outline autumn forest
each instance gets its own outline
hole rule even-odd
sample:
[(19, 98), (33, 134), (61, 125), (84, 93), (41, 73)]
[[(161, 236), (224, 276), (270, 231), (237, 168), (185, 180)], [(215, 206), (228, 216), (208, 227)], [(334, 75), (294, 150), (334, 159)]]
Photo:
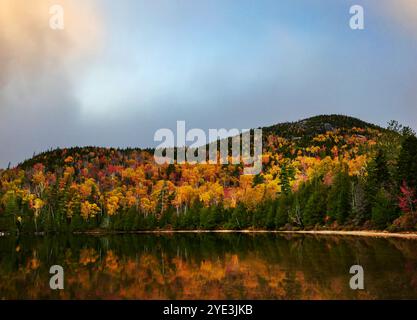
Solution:
[(182, 164), (156, 165), (152, 149), (120, 149), (93, 147), (79, 147), (52, 150), (36, 155), (20, 164), (0, 171), (0, 231), (9, 233), (98, 232), (124, 232), (148, 230), (287, 230), (314, 229), (411, 231), (417, 229), (417, 137), (412, 130), (392, 120), (385, 129), (348, 116), (330, 115), (309, 118), (298, 122), (277, 124), (263, 129), (262, 173), (255, 175), (243, 175), (243, 165)]

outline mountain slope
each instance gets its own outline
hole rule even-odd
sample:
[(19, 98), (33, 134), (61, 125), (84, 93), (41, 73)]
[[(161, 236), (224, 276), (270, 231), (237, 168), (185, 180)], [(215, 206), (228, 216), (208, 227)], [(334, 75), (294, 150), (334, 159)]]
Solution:
[[(37, 155), (14, 168), (0, 172), (0, 230), (24, 232), (45, 231), (85, 231), (94, 229), (126, 231), (164, 229), (264, 229), (329, 227), (360, 228), (384, 228), (395, 225), (406, 229), (415, 226), (413, 214), (415, 207), (407, 207), (417, 191), (412, 178), (408, 179), (407, 172), (415, 172), (417, 163), (414, 159), (414, 136), (385, 129), (348, 116), (331, 115), (314, 117), (291, 123), (278, 124), (263, 129), (262, 173), (254, 176), (243, 175), (243, 164), (184, 164), (156, 165), (152, 149), (122, 149), (91, 147), (77, 147), (50, 151)], [(401, 145), (405, 139), (409, 147), (406, 153)]]
[[(264, 140), (265, 142), (269, 136), (277, 136), (296, 141), (297, 146), (304, 147), (311, 143), (314, 137), (320, 134), (324, 134), (328, 131), (338, 130), (340, 134), (358, 134), (359, 131), (368, 138), (374, 138), (375, 134), (387, 130), (378, 126), (368, 123), (356, 118), (342, 115), (319, 115), (313, 117), (294, 122), (289, 122), (281, 123), (271, 126), (262, 128)], [(81, 158), (89, 162), (91, 150), (94, 150), (108, 157), (112, 153), (118, 153), (122, 159), (132, 153), (146, 153), (153, 154), (154, 149), (150, 148), (140, 149), (142, 148), (129, 148), (125, 149), (115, 148), (105, 148), (88, 146), (86, 147), (77, 147), (61, 149), (57, 149), (41, 153), (19, 164), (19, 168), (24, 169), (30, 168), (37, 163), (43, 163), (47, 168), (59, 167), (65, 165), (64, 160), (69, 156)], [(123, 165), (122, 161), (117, 164)], [(364, 130), (353, 130), (358, 128)]]
[(343, 134), (347, 134), (351, 133), (353, 128), (371, 129), (383, 132), (385, 129), (373, 124), (361, 120), (356, 118), (342, 115), (320, 115), (294, 122), (286, 122), (263, 128), (263, 131), (266, 136), (272, 134), (284, 137), (284, 138), (300, 140), (301, 143), (306, 144), (315, 136), (319, 134), (323, 134), (329, 131), (339, 130)]

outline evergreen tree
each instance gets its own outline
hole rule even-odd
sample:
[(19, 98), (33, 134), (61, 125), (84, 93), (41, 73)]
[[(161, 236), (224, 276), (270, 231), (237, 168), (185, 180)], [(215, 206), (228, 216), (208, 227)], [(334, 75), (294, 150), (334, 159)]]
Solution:
[(407, 186), (417, 191), (417, 137), (413, 135), (410, 135), (403, 141), (398, 161), (398, 167), (399, 183), (401, 186), (403, 182), (406, 182)]
[(281, 171), (280, 175), (281, 185), (282, 192), (287, 195), (291, 192), (291, 189), (290, 182), (294, 177), (294, 171), (289, 165), (286, 161), (281, 167)]
[(275, 220), (275, 224), (277, 228), (280, 228), (285, 226), (289, 221), (289, 214), (292, 204), (292, 196), (290, 195), (282, 194), (279, 199), (277, 209)]
[(376, 195), (374, 205), (372, 209), (372, 222), (374, 226), (380, 229), (386, 229), (398, 215), (395, 209), (395, 206), (393, 200), (388, 193), (384, 188), (380, 188)]
[(385, 154), (384, 153), (382, 149), (379, 149), (375, 158), (374, 162), (374, 166), (373, 177), (379, 186), (388, 187), (391, 179)]
[(265, 206), (261, 205), (254, 210), (252, 218), (251, 226), (256, 227), (254, 228), (260, 229), (264, 228), (266, 225), (266, 221)]
[(205, 207), (201, 209), (200, 214), (200, 228), (202, 229), (206, 229), (208, 230), (213, 228), (213, 221), (211, 215), (210, 209)]
[(314, 190), (308, 199), (308, 200), (303, 213), (303, 220), (306, 226), (312, 226), (319, 225), (323, 224), (324, 218), (326, 212), (327, 202), (327, 194), (325, 186), (319, 180), (314, 182), (315, 185)]
[(229, 225), (231, 229), (235, 229), (239, 230), (244, 229), (247, 227), (247, 213), (246, 209), (242, 204), (238, 204), (234, 209), (232, 213), (229, 222), (228, 226)]
[(272, 201), (268, 203), (266, 207), (267, 208), (267, 212), (265, 225), (266, 229), (270, 230), (275, 229), (276, 223), (277, 201)]
[(383, 188), (387, 191), (393, 189), (386, 159), (381, 149), (379, 149), (374, 159), (369, 163), (368, 168), (368, 175), (366, 189), (366, 196), (369, 201), (369, 208), (371, 211), (377, 201), (376, 196), (380, 189)]
[(333, 184), (330, 189), (327, 201), (327, 212), (330, 217), (335, 220), (341, 225), (345, 223), (351, 212), (351, 189), (349, 176), (346, 171), (341, 171), (336, 174)]

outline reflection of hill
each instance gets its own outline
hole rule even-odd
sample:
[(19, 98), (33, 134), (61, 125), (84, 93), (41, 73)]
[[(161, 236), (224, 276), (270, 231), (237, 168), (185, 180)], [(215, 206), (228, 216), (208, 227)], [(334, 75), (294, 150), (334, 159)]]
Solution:
[[(12, 238), (3, 239), (0, 243), (0, 298), (52, 298), (75, 299), (101, 298), (110, 299), (298, 299), (406, 298), (417, 297), (415, 270), (417, 263), (417, 254), (412, 248), (416, 243), (410, 240), (323, 236), (318, 237), (308, 236), (249, 235), (235, 234), (224, 235), (198, 234), (164, 236), (147, 235), (117, 236), (103, 238), (83, 237), (77, 239), (73, 238), (22, 239), (16, 243)], [(49, 267), (53, 264), (62, 264), (65, 270), (65, 290), (57, 293), (49, 289)], [(361, 293), (349, 289), (349, 267), (354, 264), (360, 264), (364, 267), (366, 290)]]

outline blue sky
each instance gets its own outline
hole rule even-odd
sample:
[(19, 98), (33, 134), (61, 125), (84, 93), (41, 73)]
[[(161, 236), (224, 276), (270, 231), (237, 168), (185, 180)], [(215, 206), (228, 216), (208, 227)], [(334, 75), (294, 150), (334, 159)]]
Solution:
[[(361, 1), (301, 0), (218, 1), (194, 0), (142, 0), (60, 1), (68, 15), (64, 32), (59, 33), (41, 27), (49, 0), (36, 0), (31, 3), (41, 9), (39, 19), (24, 9), (8, 8), (5, 0), (0, 5), (12, 11), (13, 20), (1, 23), (0, 48), (7, 59), (2, 62), (5, 72), (0, 78), (0, 150), (0, 166), (18, 162), (48, 148), (90, 145), (123, 147), (130, 146), (154, 146), (153, 135), (158, 128), (175, 128), (176, 120), (186, 120), (188, 128), (247, 128), (269, 125), (319, 114), (337, 113), (350, 115), (382, 125), (393, 118), (417, 130), (417, 22), (417, 6), (413, 0), (375, 0)], [(352, 31), (349, 27), (349, 7), (354, 4), (364, 5), (365, 13), (365, 30)], [(10, 23), (19, 23), (19, 18), (28, 19), (32, 28), (18, 27), (11, 40)]]

